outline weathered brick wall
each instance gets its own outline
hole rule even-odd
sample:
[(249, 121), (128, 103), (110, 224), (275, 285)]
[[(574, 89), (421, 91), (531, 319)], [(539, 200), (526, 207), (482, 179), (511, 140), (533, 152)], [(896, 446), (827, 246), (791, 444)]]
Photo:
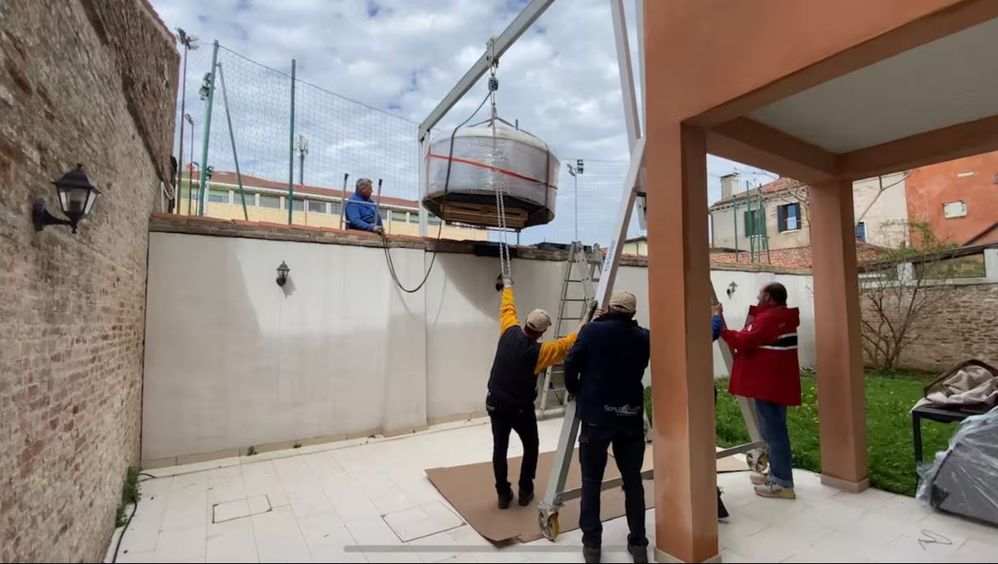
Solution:
[[(948, 294), (946, 304), (924, 318), (914, 329), (915, 338), (903, 351), (900, 367), (940, 372), (971, 358), (977, 358), (998, 367), (998, 283), (948, 286), (926, 290), (933, 293), (944, 292)], [(864, 319), (872, 323), (877, 319), (867, 301), (862, 300)]]
[[(141, 0), (7, 0), (0, 3), (0, 561), (98, 561), (111, 537), (125, 469), (139, 458), (148, 217), (159, 201), (159, 180), (167, 175), (178, 59), (173, 41), (163, 25)], [(51, 210), (58, 210), (50, 181), (76, 165), (82, 162), (104, 194), (76, 236), (60, 225), (35, 234), (29, 216), (33, 199), (43, 197)]]

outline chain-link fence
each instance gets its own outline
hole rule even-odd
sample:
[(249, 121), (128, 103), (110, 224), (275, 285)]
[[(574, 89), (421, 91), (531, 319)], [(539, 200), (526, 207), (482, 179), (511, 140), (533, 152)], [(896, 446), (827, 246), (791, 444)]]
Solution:
[[(290, 211), (295, 223), (338, 226), (339, 203), (319, 201), (324, 189), (342, 189), (345, 174), (349, 174), (347, 192), (352, 192), (356, 178), (383, 179), (382, 195), (414, 210), (420, 201), (418, 124), (401, 116), (349, 99), (311, 83), (307, 77), (292, 76), (292, 61), (283, 69), (263, 65), (225, 47), (206, 43), (187, 52), (186, 87), (182, 89), (177, 106), (177, 146), (182, 145), (179, 213), (200, 214), (201, 171), (210, 166), (210, 188), (204, 196), (205, 215), (286, 222)], [(549, 225), (523, 230), (521, 243), (582, 241), (607, 243), (613, 230), (628, 163), (585, 158), (582, 169), (576, 169), (577, 156), (559, 155), (563, 164), (560, 175), (556, 219)], [(247, 198), (247, 212), (243, 212), (241, 194), (235, 189), (237, 166), (244, 185), (252, 189)], [(416, 213), (399, 211), (410, 230), (415, 229)], [(316, 220), (319, 209), (328, 216), (326, 223)], [(286, 195), (290, 182), (295, 192), (293, 200)], [(637, 233), (637, 217), (632, 222), (631, 236)], [(213, 55), (217, 63), (217, 72), (211, 77)]]

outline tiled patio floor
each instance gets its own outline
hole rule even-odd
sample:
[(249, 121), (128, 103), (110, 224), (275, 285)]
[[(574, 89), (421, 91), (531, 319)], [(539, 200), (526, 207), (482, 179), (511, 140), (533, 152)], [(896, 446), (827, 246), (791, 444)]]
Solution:
[[(486, 542), (457, 515), (424, 477), (425, 468), (480, 462), (491, 459), (491, 434), (485, 420), (447, 425), (404, 438), (344, 442), (150, 471), (155, 479), (142, 478), (142, 500), (121, 545), (118, 562), (581, 562), (581, 533), (577, 530), (560, 535), (557, 544), (545, 541), (499, 549)], [(722, 561), (811, 562), (998, 562), (998, 529), (933, 512), (913, 499), (872, 490), (856, 496), (820, 485), (817, 475), (797, 471), (798, 499), (794, 501), (760, 499), (753, 494), (744, 473), (718, 476), (731, 517), (719, 526)], [(626, 541), (626, 521), (622, 518), (605, 523), (605, 562), (629, 562), (621, 547)], [(540, 422), (541, 450), (554, 450), (561, 420)], [(364, 553), (350, 551), (359, 545), (384, 547)], [(654, 532), (654, 511), (648, 510), (649, 534)], [(510, 456), (519, 455), (514, 439)]]

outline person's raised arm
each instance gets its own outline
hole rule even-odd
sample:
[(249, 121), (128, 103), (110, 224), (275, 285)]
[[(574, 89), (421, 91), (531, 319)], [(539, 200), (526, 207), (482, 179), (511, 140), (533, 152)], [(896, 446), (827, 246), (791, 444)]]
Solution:
[(508, 277), (503, 277), (503, 288), (500, 306), (499, 318), (500, 322), (500, 335), (504, 334), (510, 327), (519, 325), (514, 294), (512, 287), (512, 280)]

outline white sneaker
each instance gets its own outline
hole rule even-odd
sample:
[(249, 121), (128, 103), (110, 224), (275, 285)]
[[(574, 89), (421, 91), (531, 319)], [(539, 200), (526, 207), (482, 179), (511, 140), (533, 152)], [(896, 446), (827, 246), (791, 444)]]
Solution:
[(769, 478), (767, 474), (753, 472), (750, 476), (750, 480), (753, 485), (759, 486), (767, 484), (769, 482)]
[(754, 488), (756, 494), (762, 497), (771, 498), (786, 499), (790, 500), (797, 499), (793, 488), (785, 488), (774, 483), (770, 482), (764, 485), (759, 485)]

